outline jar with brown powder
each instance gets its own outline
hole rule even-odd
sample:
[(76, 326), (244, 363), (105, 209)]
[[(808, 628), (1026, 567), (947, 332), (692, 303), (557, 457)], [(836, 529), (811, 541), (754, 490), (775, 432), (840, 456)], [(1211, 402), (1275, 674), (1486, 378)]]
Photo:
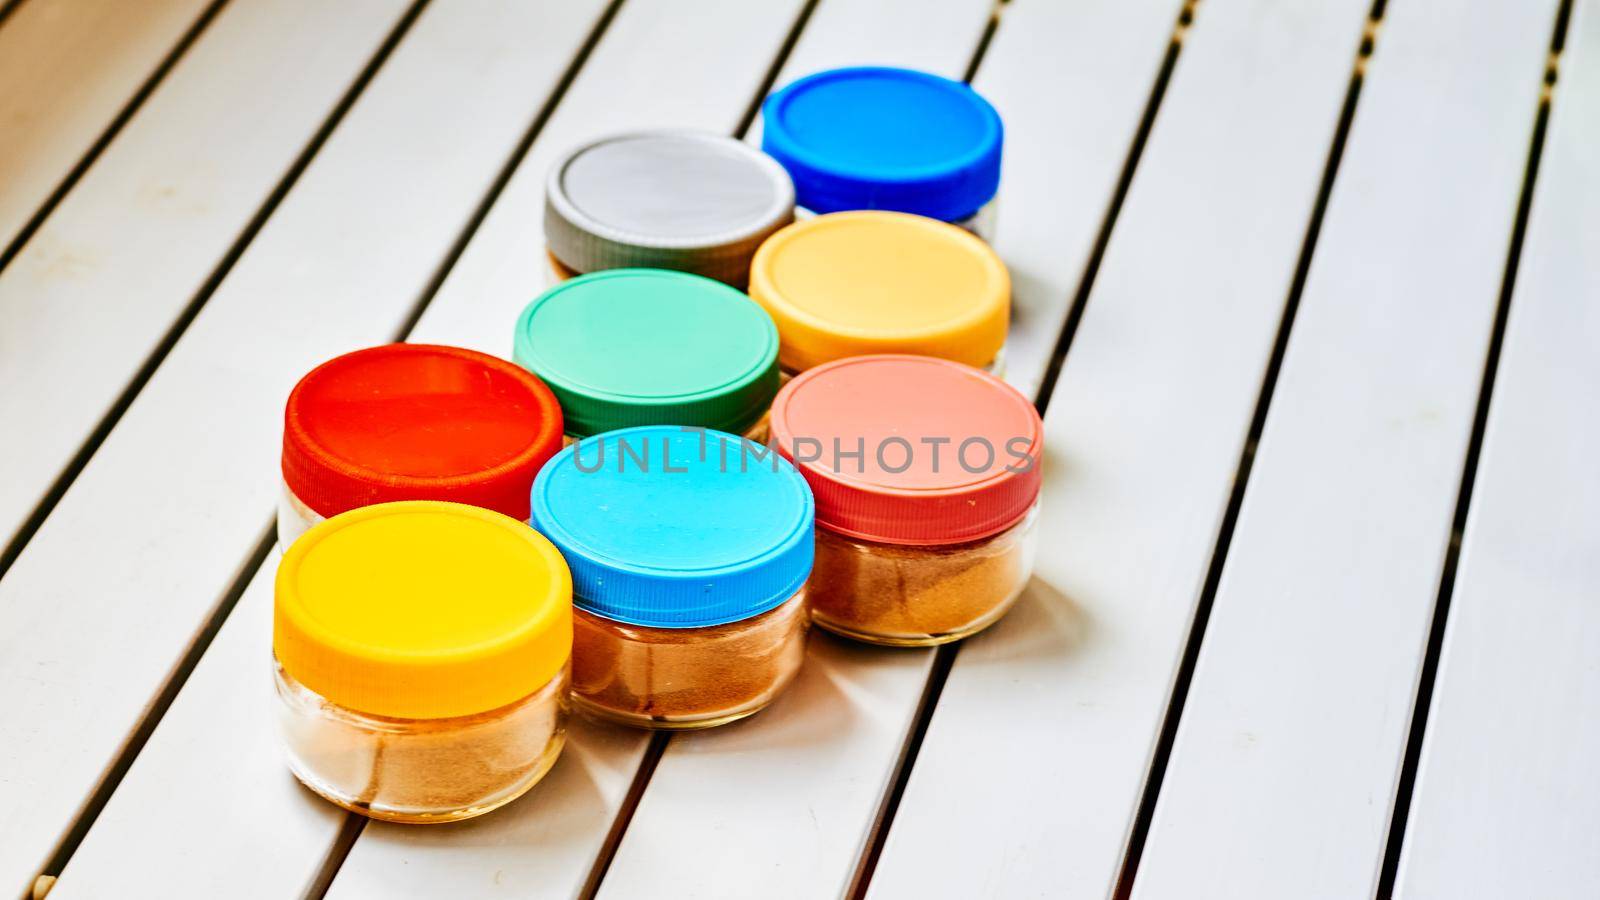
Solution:
[(901, 646), (934, 645), (968, 636), (996, 622), (1016, 600), (1032, 573), (1042, 448), (1042, 423), (1032, 404), (998, 378), (969, 366), (928, 357), (884, 355), (851, 358), (812, 369), (793, 380), (779, 394), (772, 409), (772, 435), (780, 452), (794, 463), (814, 490), (816, 509), (816, 560), (807, 590), (816, 624), (840, 635), (872, 643)]
[(803, 587), (813, 561), (813, 507), (809, 488), (792, 466), (766, 447), (729, 434), (691, 427), (649, 426), (607, 432), (583, 440), (558, 454), (534, 481), (531, 524), (559, 548), (572, 568), (574, 589), (573, 700), (578, 709), (599, 718), (639, 727), (673, 730), (706, 728), (746, 717), (764, 708), (793, 680), (803, 660), (808, 614)]
[(491, 511), (453, 503), (412, 501), (369, 506), (333, 517), (308, 531), (289, 548), (277, 572), (273, 639), (280, 728), (293, 772), (307, 787), (340, 806), (373, 818), (412, 823), (437, 823), (469, 818), (495, 809), (528, 791), (551, 767), (563, 744), (572, 635), (569, 571), (555, 548), (525, 524)]

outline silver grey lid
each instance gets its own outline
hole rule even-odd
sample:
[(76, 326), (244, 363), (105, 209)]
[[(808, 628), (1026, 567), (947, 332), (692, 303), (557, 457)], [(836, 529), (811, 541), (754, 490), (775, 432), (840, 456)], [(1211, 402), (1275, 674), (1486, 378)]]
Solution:
[(787, 173), (775, 160), (740, 140), (712, 133), (660, 130), (616, 135), (582, 146), (553, 165), (546, 187), (545, 235), (549, 251), (566, 267), (580, 273), (623, 267), (667, 268), (700, 274), (742, 288), (747, 284), (751, 259), (759, 245), (771, 234), (794, 220), (794, 188)]

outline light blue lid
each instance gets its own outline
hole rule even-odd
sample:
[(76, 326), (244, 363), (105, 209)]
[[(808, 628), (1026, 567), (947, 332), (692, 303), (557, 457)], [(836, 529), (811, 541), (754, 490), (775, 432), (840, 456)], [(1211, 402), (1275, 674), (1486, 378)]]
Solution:
[(790, 171), (799, 205), (818, 213), (865, 209), (883, 209), (917, 214), (948, 221), (966, 220), (994, 197), (999, 185), (1003, 128), (995, 108), (965, 84), (925, 72), (885, 67), (857, 67), (830, 70), (804, 77), (769, 96), (763, 105), (763, 149)]
[(545, 465), (533, 484), (530, 523), (560, 549), (572, 572), (575, 607), (623, 623), (662, 628), (702, 627), (743, 620), (777, 607), (798, 591), (810, 573), (814, 553), (812, 496), (802, 476), (774, 450), (726, 433), (673, 426), (643, 426), (598, 434), (566, 448)]

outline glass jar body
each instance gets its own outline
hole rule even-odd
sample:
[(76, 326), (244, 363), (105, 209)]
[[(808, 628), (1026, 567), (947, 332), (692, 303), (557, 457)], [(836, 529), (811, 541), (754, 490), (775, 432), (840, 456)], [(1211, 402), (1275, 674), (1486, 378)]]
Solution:
[(292, 678), (275, 660), (279, 726), (292, 773), (313, 792), (346, 809), (377, 819), (408, 823), (450, 822), (478, 816), (511, 802), (535, 785), (554, 763), (564, 743), (570, 668), (565, 668), (537, 691), (507, 706), (472, 715), (435, 719), (403, 719), (364, 713), (333, 703)]
[[(546, 248), (545, 255), (546, 263), (542, 268), (544, 276), (542, 286), (546, 289), (552, 288), (564, 282), (583, 274), (569, 267), (563, 262), (551, 251)], [(731, 285), (743, 291), (747, 286), (747, 281), (741, 281)], [(696, 272), (686, 269), (692, 274), (704, 275), (706, 277), (714, 277), (703, 272)]]
[(277, 537), (280, 551), (285, 550), (296, 540), (308, 530), (327, 519), (307, 506), (284, 482), (281, 486), (277, 510), (276, 525)]
[(998, 621), (1018, 598), (1032, 573), (1036, 551), (1038, 507), (1037, 502), (1021, 521), (1000, 533), (978, 541), (952, 545), (916, 546), (872, 542), (843, 535), (818, 526), (814, 569), (808, 585), (815, 624), (840, 635), (869, 643), (894, 646), (928, 646), (950, 642), (973, 634)]
[(689, 730), (713, 727), (747, 717), (766, 707), (794, 678), (802, 663), (809, 618), (803, 589), (776, 608), (742, 621), (698, 628), (663, 628), (632, 625), (574, 608), (573, 701), (576, 708), (595, 717), (622, 724), (660, 730)]
[(544, 274), (543, 287), (548, 288), (554, 287), (581, 274), (568, 267), (550, 251), (546, 249), (545, 254), (546, 264), (543, 268)]
[[(957, 220), (945, 220), (949, 223), (973, 234), (988, 243), (993, 243), (995, 234), (999, 196), (996, 194), (977, 210), (964, 218)], [(796, 220), (814, 218), (818, 213), (804, 207), (796, 207)], [(553, 265), (560, 266), (559, 262), (552, 257)]]

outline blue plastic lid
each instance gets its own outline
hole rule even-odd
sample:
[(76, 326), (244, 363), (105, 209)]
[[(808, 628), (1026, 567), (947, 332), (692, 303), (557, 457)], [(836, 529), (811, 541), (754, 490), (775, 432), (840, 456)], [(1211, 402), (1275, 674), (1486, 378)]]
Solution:
[(763, 148), (788, 170), (795, 184), (797, 204), (818, 213), (863, 209), (883, 209), (917, 214), (948, 221), (960, 221), (974, 214), (996, 194), (999, 184), (1003, 130), (999, 115), (987, 101), (963, 83), (918, 71), (877, 66), (828, 70), (802, 78), (769, 96), (764, 104)]
[(773, 450), (721, 432), (672, 426), (644, 426), (594, 435), (561, 451), (540, 472), (531, 491), (531, 524), (560, 550), (571, 568), (576, 608), (623, 623), (662, 628), (702, 627), (743, 620), (779, 606), (799, 590), (812, 568), (814, 508), (809, 488), (796, 470)]

